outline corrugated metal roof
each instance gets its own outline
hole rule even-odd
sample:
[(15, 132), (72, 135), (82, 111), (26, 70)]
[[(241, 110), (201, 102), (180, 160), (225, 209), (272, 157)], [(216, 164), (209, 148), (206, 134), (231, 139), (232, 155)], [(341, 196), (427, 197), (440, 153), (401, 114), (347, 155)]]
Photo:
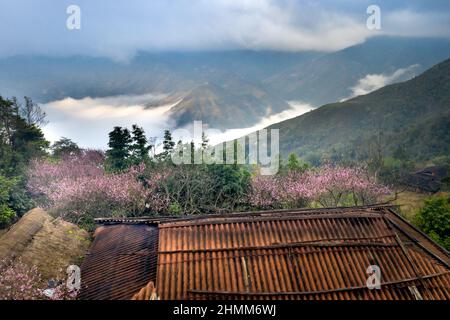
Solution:
[(153, 225), (133, 225), (119, 224), (121, 225), (102, 226), (98, 228), (95, 233), (95, 237), (90, 249), (83, 262), (81, 269), (82, 288), (79, 297), (81, 299), (95, 299), (108, 300), (115, 299), (119, 300), (124, 299), (130, 299), (133, 294), (137, 292), (151, 280), (155, 281), (156, 277), (158, 238), (159, 231), (157, 226)]
[[(150, 281), (154, 281), (158, 298), (163, 299), (398, 299), (450, 299), (450, 277), (448, 263), (448, 253), (406, 222), (389, 210), (381, 207), (363, 207), (259, 212), (184, 218), (159, 221), (159, 237), (156, 279), (147, 278), (138, 290), (128, 292), (128, 300)], [(381, 290), (368, 290), (366, 283), (368, 276), (366, 270), (371, 265), (378, 265), (381, 270)], [(114, 221), (119, 225), (110, 227), (126, 226), (130, 228), (115, 231), (126, 233), (141, 225), (134, 221)], [(115, 282), (123, 281), (123, 273), (116, 273), (111, 280)], [(84, 262), (85, 268), (97, 267)], [(112, 229), (101, 229), (101, 233)], [(97, 264), (101, 269), (101, 258)], [(117, 267), (124, 268), (119, 261)], [(90, 298), (101, 298), (91, 294)], [(96, 270), (89, 270), (93, 276)]]

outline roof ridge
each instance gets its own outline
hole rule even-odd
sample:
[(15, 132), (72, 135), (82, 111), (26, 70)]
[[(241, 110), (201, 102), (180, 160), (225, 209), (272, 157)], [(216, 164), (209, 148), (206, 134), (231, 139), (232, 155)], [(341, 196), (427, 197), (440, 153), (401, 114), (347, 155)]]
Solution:
[(332, 214), (337, 211), (348, 212), (363, 210), (379, 211), (383, 209), (395, 207), (398, 205), (382, 204), (376, 204), (372, 205), (357, 206), (345, 207), (335, 207), (313, 208), (280, 209), (236, 212), (213, 214), (208, 214), (184, 216), (154, 216), (132, 217), (107, 217), (94, 219), (97, 224), (115, 224), (119, 223), (136, 224), (142, 223), (143, 224), (157, 224), (170, 222), (193, 221), (198, 220), (219, 218), (242, 217), (274, 216), (289, 215), (295, 215), (299, 213), (308, 214)]

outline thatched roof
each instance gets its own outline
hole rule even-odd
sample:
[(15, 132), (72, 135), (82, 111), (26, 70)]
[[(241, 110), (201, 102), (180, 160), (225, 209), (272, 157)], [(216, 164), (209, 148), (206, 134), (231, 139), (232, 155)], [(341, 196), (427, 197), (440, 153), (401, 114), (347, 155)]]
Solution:
[(15, 260), (19, 259), (24, 263), (28, 265), (35, 265), (43, 276), (43, 280), (54, 279), (64, 277), (66, 268), (72, 264), (80, 264), (81, 260), (90, 244), (89, 235), (86, 231), (79, 228), (75, 225), (62, 220), (58, 218), (54, 219), (42, 209), (36, 208), (25, 214), (17, 223), (12, 226), (4, 233), (0, 235), (0, 260)]

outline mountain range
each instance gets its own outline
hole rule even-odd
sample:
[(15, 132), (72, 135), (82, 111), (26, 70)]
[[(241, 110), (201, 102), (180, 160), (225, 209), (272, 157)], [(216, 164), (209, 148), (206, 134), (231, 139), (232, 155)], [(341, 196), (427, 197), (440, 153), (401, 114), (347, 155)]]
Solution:
[[(105, 58), (85, 56), (61, 57), (35, 56), (18, 56), (0, 59), (0, 93), (4, 96), (29, 96), (42, 103), (71, 97), (75, 99), (121, 95), (136, 95), (150, 93), (164, 93), (167, 97), (161, 103), (180, 101), (170, 112), (178, 127), (198, 119), (213, 127), (223, 129), (251, 126), (266, 116), (288, 109), (292, 100), (310, 104), (315, 107), (347, 98), (359, 93), (357, 86), (364, 85), (363, 91), (372, 90), (387, 84), (407, 80), (450, 56), (450, 41), (445, 39), (387, 37), (383, 36), (370, 39), (363, 43), (333, 53), (315, 52), (290, 53), (286, 52), (255, 51), (189, 52), (139, 52), (131, 61), (119, 62)], [(155, 106), (152, 102), (148, 107)]]

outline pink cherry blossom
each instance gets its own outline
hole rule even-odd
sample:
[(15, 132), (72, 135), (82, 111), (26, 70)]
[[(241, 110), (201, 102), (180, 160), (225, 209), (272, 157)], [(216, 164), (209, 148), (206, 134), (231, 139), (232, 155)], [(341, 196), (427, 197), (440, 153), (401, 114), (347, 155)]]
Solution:
[(30, 267), (19, 261), (12, 263), (8, 263), (5, 261), (0, 261), (0, 300), (36, 300), (44, 298), (41, 288), (41, 277), (35, 266)]
[(146, 210), (153, 212), (160, 212), (166, 210), (170, 201), (159, 192), (159, 182), (167, 176), (167, 172), (163, 171), (144, 177), (145, 165), (134, 166), (123, 172), (117, 173), (106, 173), (104, 166), (105, 158), (103, 153), (99, 151), (87, 150), (78, 155), (67, 156), (57, 161), (39, 160), (32, 161), (28, 173), (28, 189), (34, 196), (40, 206), (58, 213), (63, 217), (71, 221), (78, 222), (88, 215), (92, 217), (99, 216), (109, 216), (115, 214), (126, 215), (141, 214)]
[(389, 188), (377, 182), (375, 178), (360, 168), (356, 167), (355, 168), (327, 165), (317, 169), (309, 170), (303, 173), (291, 172), (284, 175), (270, 176), (255, 176), (252, 181), (252, 192), (249, 197), (249, 202), (255, 206), (264, 208), (283, 207), (299, 207), (314, 204), (318, 204), (322, 206), (329, 207), (343, 205), (359, 205), (377, 202), (381, 196), (389, 194), (391, 192)]

